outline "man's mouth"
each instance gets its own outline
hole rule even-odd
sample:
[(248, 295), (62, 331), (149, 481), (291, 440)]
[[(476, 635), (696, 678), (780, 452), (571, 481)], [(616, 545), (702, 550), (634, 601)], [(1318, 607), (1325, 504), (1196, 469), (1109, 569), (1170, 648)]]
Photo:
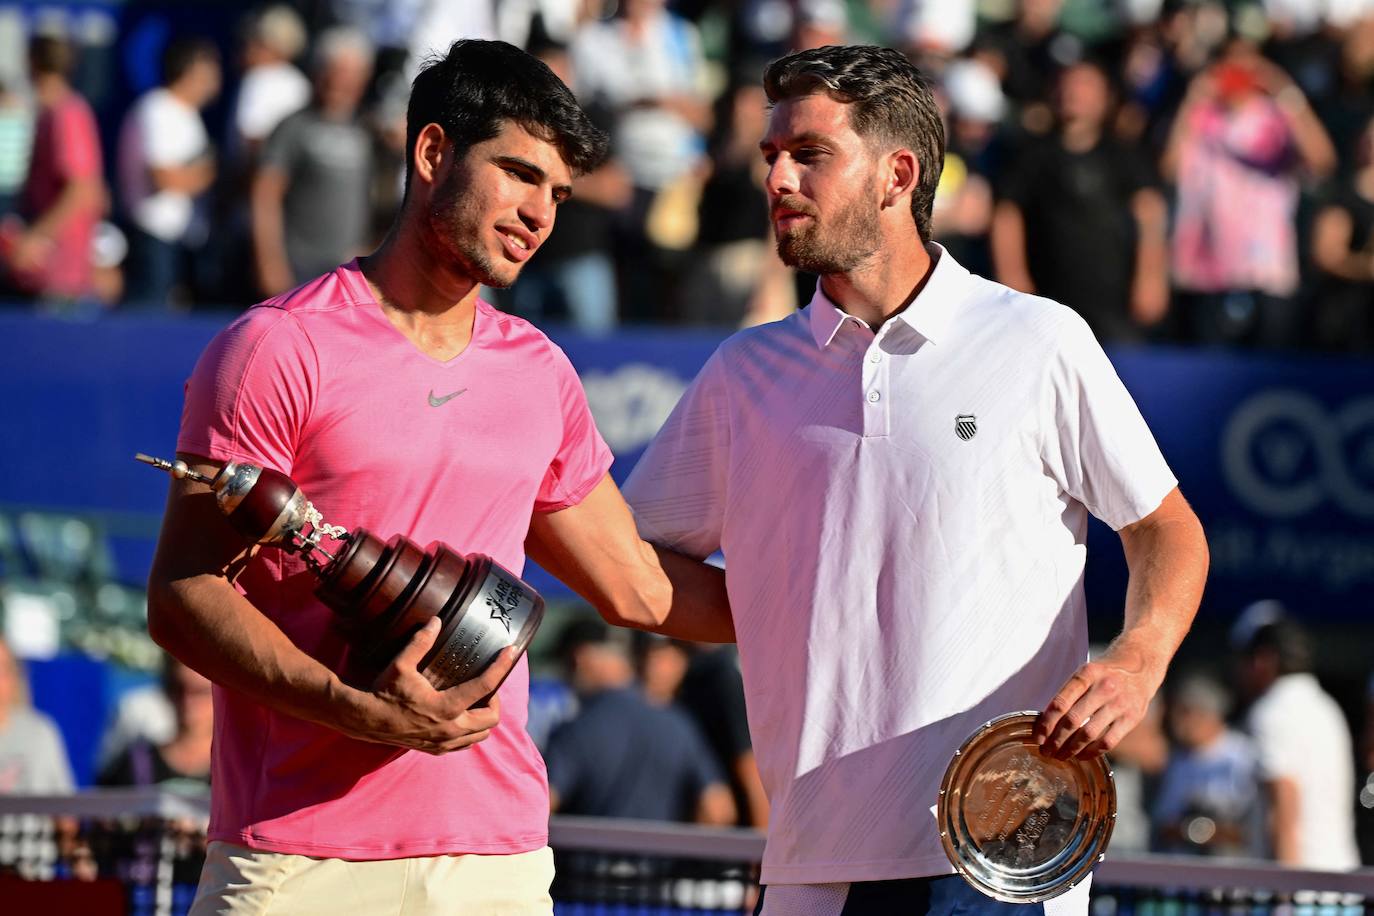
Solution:
[(785, 208), (780, 208), (773, 211), (773, 221), (776, 231), (781, 232), (799, 224), (804, 220), (810, 218), (810, 214), (801, 211)]
[(537, 240), (530, 234), (521, 230), (508, 227), (498, 227), (497, 229), (507, 253), (514, 259), (518, 261), (525, 261), (537, 246)]

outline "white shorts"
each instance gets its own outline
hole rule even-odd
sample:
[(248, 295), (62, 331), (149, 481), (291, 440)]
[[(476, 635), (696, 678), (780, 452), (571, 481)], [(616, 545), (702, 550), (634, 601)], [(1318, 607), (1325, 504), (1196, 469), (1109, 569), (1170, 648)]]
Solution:
[(552, 851), (547, 847), (527, 853), (503, 855), (466, 854), (369, 861), (354, 861), (258, 851), (222, 841), (210, 842), (190, 916), (316, 916), (384, 914), (393, 916), (549, 916), (553, 913), (549, 889), (554, 873)]

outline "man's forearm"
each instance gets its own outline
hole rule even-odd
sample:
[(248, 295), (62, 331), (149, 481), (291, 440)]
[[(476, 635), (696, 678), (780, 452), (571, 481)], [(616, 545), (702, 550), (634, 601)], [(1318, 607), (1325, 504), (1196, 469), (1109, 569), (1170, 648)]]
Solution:
[(527, 555), (589, 602), (607, 622), (695, 641), (734, 642), (734, 635), (723, 570), (642, 540), (629, 509), (608, 474), (579, 504), (549, 513), (534, 513), (526, 541)]
[(1162, 681), (1168, 665), (1188, 631), (1200, 603), (1209, 564), (1207, 544), (1203, 530), (1178, 490), (1173, 490), (1150, 519), (1121, 531), (1129, 572), (1123, 631), (1110, 647), (1113, 655), (1138, 657), (1156, 688)]
[(30, 224), (29, 230), (51, 239), (59, 234), (74, 217), (86, 211), (97, 211), (102, 208), (104, 201), (103, 188), (98, 178), (79, 178), (67, 183), (52, 206)]
[(334, 672), (298, 648), (272, 621), (263, 615), (224, 578), (206, 575), (150, 585), (148, 616), (150, 633), (155, 641), (173, 655), (213, 681), (280, 712), (350, 732), (370, 697), (344, 684)]
[(666, 618), (653, 630), (668, 636), (689, 641), (713, 643), (733, 643), (736, 639), (726, 586), (725, 570), (656, 545), (654, 549), (660, 563), (672, 586), (670, 607)]
[(1035, 732), (1044, 752), (1056, 756), (1091, 756), (1114, 749), (1142, 720), (1162, 682), (1169, 663), (1190, 626), (1200, 601), (1208, 563), (1207, 544), (1198, 520), (1175, 487), (1152, 514), (1120, 531), (1129, 569), (1124, 629), (1101, 656), (1089, 661), (1073, 673), (1038, 718)]
[(1301, 855), (1298, 826), (1300, 802), (1299, 788), (1293, 780), (1283, 777), (1265, 781), (1264, 788), (1269, 804), (1269, 819), (1270, 837), (1273, 848), (1274, 858), (1281, 863), (1296, 865), (1301, 863)]

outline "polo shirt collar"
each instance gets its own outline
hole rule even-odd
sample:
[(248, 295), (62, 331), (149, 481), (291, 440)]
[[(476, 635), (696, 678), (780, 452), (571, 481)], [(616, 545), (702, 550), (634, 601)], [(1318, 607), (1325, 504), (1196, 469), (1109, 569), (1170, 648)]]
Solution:
[[(908, 307), (894, 317), (932, 343), (946, 339), (960, 300), (961, 290), (971, 273), (960, 265), (940, 244), (931, 242), (938, 255), (935, 266), (925, 286)], [(823, 349), (829, 346), (845, 321), (853, 321), (866, 328), (866, 323), (844, 312), (827, 297), (818, 281), (815, 293), (808, 307), (810, 329), (817, 346)]]

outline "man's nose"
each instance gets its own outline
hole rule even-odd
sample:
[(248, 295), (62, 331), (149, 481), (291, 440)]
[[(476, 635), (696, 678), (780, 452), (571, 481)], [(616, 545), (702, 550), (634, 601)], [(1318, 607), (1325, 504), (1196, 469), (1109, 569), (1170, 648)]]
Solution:
[(798, 190), (798, 184), (795, 166), (788, 157), (779, 156), (769, 168), (765, 186), (769, 194), (774, 197), (779, 197), (787, 194), (794, 193)]

